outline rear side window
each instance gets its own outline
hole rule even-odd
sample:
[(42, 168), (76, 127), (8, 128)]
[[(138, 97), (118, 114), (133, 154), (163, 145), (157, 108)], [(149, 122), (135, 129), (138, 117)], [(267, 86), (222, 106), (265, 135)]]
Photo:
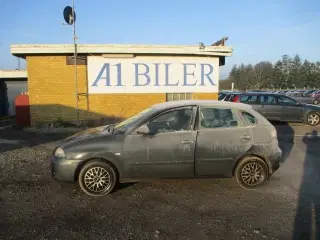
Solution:
[(242, 112), (241, 114), (242, 116), (248, 124), (253, 125), (257, 124), (257, 122), (256, 118), (247, 112)]
[(258, 98), (258, 96), (254, 95), (243, 95), (242, 97), (241, 95), (240, 101), (241, 103), (245, 103), (250, 104), (256, 103), (256, 102)]
[(202, 107), (200, 110), (200, 126), (203, 128), (213, 128), (230, 127), (234, 127), (238, 126), (238, 122), (236, 118), (231, 109), (226, 109), (210, 107)]
[(276, 100), (275, 96), (267, 95), (263, 95), (259, 97), (259, 100), (261, 104), (272, 105), (276, 105)]

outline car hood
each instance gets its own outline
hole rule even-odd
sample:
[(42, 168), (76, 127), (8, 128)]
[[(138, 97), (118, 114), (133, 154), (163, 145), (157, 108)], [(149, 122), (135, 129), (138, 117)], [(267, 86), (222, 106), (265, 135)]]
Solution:
[(308, 108), (309, 109), (315, 110), (316, 111), (320, 111), (320, 106), (316, 105), (308, 104), (301, 104), (304, 106)]
[(75, 143), (83, 140), (92, 138), (99, 135), (104, 135), (104, 136), (113, 134), (108, 131), (108, 128), (115, 124), (108, 124), (110, 125), (106, 125), (88, 129), (85, 130), (68, 137), (62, 140), (57, 142), (57, 145), (69, 145), (69, 143)]
[(77, 138), (91, 135), (103, 132), (103, 131), (107, 131), (107, 129), (112, 125), (103, 125), (105, 126), (101, 126), (93, 128), (87, 129), (83, 131), (73, 135), (65, 139), (68, 140), (69, 140)]

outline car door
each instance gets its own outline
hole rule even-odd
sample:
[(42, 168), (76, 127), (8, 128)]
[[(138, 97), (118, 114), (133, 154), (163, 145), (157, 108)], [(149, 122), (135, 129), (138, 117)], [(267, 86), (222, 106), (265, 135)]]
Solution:
[(262, 115), (269, 120), (273, 120), (276, 121), (281, 120), (281, 106), (278, 105), (276, 98), (276, 97), (277, 96), (273, 95), (264, 94), (259, 96), (259, 102), (260, 106), (258, 112)]
[(279, 105), (281, 108), (281, 117), (283, 121), (289, 121), (287, 122), (294, 121), (292, 122), (298, 121), (302, 121), (303, 117), (303, 107), (295, 100), (291, 98), (284, 96), (278, 96), (277, 99), (277, 101)]
[(194, 158), (196, 137), (197, 133), (193, 128), (194, 127), (195, 107), (186, 107), (163, 112), (147, 121), (143, 126), (147, 126), (150, 131), (150, 134), (138, 134), (138, 128), (130, 134), (126, 136), (124, 143), (123, 156), (125, 164), (124, 168), (129, 178), (183, 178), (194, 177)]
[(252, 144), (252, 131), (251, 127), (244, 126), (240, 120), (236, 111), (230, 108), (226, 108), (214, 106), (201, 106), (199, 109), (199, 117), (196, 125), (198, 130), (195, 159), (195, 173), (197, 177), (208, 176), (226, 176), (231, 174), (235, 162), (240, 156), (251, 148)]

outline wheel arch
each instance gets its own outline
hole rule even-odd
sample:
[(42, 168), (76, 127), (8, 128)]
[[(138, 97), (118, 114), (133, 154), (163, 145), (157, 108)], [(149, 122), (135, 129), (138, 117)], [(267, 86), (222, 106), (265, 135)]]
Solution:
[(268, 175), (269, 177), (272, 173), (272, 165), (270, 161), (268, 161), (266, 157), (261, 154), (257, 154), (253, 152), (248, 152), (240, 157), (236, 160), (233, 166), (232, 172), (232, 176), (235, 176), (235, 171), (240, 162), (244, 159), (248, 157), (257, 157), (264, 161), (268, 168)]
[(111, 161), (109, 159), (98, 157), (91, 157), (93, 158), (89, 158), (80, 162), (77, 167), (74, 176), (74, 182), (78, 182), (78, 178), (81, 170), (86, 164), (92, 161), (102, 161), (110, 165), (114, 170), (116, 174), (117, 180), (117, 182), (120, 178), (120, 172), (116, 165)]
[(305, 119), (304, 119), (306, 124), (310, 124), (308, 122), (308, 115), (314, 113), (318, 115), (320, 118), (320, 112), (316, 110), (312, 109), (311, 109), (307, 111), (305, 115)]

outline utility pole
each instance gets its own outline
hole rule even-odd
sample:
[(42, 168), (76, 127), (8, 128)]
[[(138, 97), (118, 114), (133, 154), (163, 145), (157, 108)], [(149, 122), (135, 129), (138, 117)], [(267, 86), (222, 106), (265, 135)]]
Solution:
[[(72, 0), (72, 7), (70, 6), (66, 6), (63, 11), (63, 15), (64, 19), (68, 26), (69, 25), (73, 25), (73, 41), (74, 51), (73, 55), (74, 63), (74, 74), (75, 88), (76, 108), (76, 118), (77, 126), (81, 125), (80, 124), (79, 119), (79, 106), (78, 95), (79, 97), (78, 88), (78, 82), (77, 63), (77, 44), (76, 25), (76, 21), (75, 4), (75, 0)], [(65, 24), (63, 23), (62, 23), (63, 25)]]
[(20, 59), (21, 58), (17, 57), (17, 70), (20, 70), (21, 68)]
[(74, 74), (75, 84), (76, 92), (75, 90), (76, 100), (76, 112), (77, 126), (81, 125), (80, 124), (79, 119), (79, 109), (78, 92), (78, 86), (77, 61), (77, 42), (76, 29), (75, 12), (75, 0), (72, 0), (72, 7), (73, 25), (73, 35), (74, 53)]

